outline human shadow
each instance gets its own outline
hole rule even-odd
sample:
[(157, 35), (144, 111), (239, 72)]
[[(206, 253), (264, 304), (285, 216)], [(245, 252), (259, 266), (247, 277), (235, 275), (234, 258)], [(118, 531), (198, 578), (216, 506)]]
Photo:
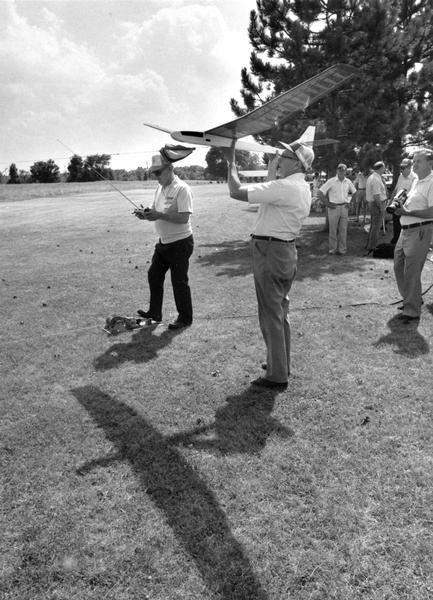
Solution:
[(272, 390), (264, 392), (256, 391), (252, 386), (239, 395), (229, 396), (226, 400), (227, 404), (216, 411), (214, 421), (210, 424), (194, 428), (168, 437), (167, 441), (172, 445), (191, 446), (196, 449), (223, 454), (247, 453), (252, 454), (260, 453), (264, 448), (269, 437), (274, 434), (287, 438), (293, 436), (293, 431), (284, 426), (271, 416), (275, 401), (276, 392)]
[(217, 500), (197, 471), (193, 469), (178, 451), (141, 415), (132, 408), (102, 391), (96, 386), (89, 385), (72, 389), (73, 395), (104, 432), (106, 437), (116, 449), (115, 453), (88, 461), (76, 470), (83, 477), (94, 468), (107, 466), (117, 461), (127, 461), (144, 489), (173, 531), (179, 543), (186, 551), (194, 562), (204, 582), (212, 592), (222, 600), (267, 600), (267, 595), (254, 574), (252, 567), (241, 545), (232, 534), (228, 521)]
[(175, 336), (180, 334), (183, 330), (166, 330), (159, 336), (153, 334), (158, 325), (152, 325), (152, 326), (139, 329), (134, 333), (128, 342), (118, 342), (112, 345), (101, 355), (96, 358), (93, 362), (95, 369), (103, 371), (117, 367), (121, 364), (127, 362), (131, 362), (140, 363), (149, 361), (157, 357), (159, 350), (170, 344)]
[(390, 329), (390, 333), (381, 337), (373, 346), (376, 347), (386, 344), (397, 346), (395, 353), (404, 355), (411, 359), (429, 353), (430, 349), (427, 340), (417, 331), (418, 321), (406, 324), (396, 315), (391, 318), (387, 324)]
[(252, 269), (251, 254), (248, 240), (232, 240), (211, 244), (201, 244), (198, 248), (212, 248), (213, 252), (208, 253), (201, 255), (199, 254), (196, 262), (202, 266), (207, 267), (224, 267), (215, 274), (218, 276), (227, 276), (231, 277), (248, 275), (252, 273)]

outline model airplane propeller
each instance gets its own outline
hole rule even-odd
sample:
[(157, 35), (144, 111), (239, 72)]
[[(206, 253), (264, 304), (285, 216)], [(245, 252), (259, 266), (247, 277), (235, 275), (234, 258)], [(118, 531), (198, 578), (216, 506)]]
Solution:
[[(189, 144), (222, 147), (230, 147), (234, 139), (236, 139), (236, 149), (242, 150), (275, 154), (279, 149), (272, 146), (252, 141), (241, 140), (243, 137), (260, 134), (275, 128), (275, 124), (286, 121), (288, 116), (300, 110), (304, 110), (311, 104), (347, 83), (353, 76), (360, 72), (355, 67), (343, 64), (336, 64), (291, 89), (268, 101), (259, 107), (240, 117), (224, 124), (202, 132), (181, 130), (176, 131), (148, 123), (143, 124), (167, 133), (176, 141)], [(303, 141), (310, 144), (314, 143), (314, 126), (307, 129), (298, 141)]]

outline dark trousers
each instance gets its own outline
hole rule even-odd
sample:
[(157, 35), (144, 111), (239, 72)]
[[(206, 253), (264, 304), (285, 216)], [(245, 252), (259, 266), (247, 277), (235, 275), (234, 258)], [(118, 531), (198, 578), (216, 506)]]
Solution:
[(162, 320), (162, 310), (165, 276), (168, 270), (170, 270), (172, 287), (179, 320), (187, 324), (191, 324), (193, 319), (193, 315), (191, 295), (188, 278), (189, 259), (193, 251), (193, 235), (187, 238), (171, 243), (163, 244), (159, 241), (156, 245), (152, 259), (151, 265), (148, 271), (148, 280), (150, 291), (150, 300), (149, 311), (153, 318), (157, 320)]

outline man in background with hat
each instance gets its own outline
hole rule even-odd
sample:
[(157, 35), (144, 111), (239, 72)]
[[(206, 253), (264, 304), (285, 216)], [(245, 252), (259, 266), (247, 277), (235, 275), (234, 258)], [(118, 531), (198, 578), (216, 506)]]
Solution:
[(351, 199), (351, 195), (356, 193), (356, 189), (351, 180), (346, 177), (347, 166), (341, 162), (337, 167), (337, 171), (336, 175), (325, 182), (319, 189), (319, 199), (324, 202), (327, 207), (329, 226), (329, 254), (334, 255), (336, 254), (345, 255), (347, 251), (347, 235), (349, 206)]
[[(412, 170), (412, 161), (408, 158), (406, 158), (401, 161), (400, 168), (400, 173), (395, 187), (390, 198), (390, 203), (392, 202), (397, 192), (404, 189), (408, 194), (417, 179), (417, 175)], [(400, 216), (394, 213), (392, 214), (393, 220), (393, 236), (389, 243), (396, 245), (401, 231)]]
[(150, 301), (148, 311), (138, 310), (137, 313), (142, 317), (157, 322), (161, 322), (165, 274), (170, 270), (174, 298), (178, 314), (177, 319), (168, 325), (169, 329), (178, 330), (191, 325), (193, 320), (192, 301), (188, 278), (189, 259), (193, 251), (193, 239), (191, 222), (192, 206), (192, 195), (190, 187), (175, 174), (172, 163), (185, 157), (194, 150), (180, 146), (167, 145), (152, 157), (152, 164), (149, 170), (157, 179), (159, 184), (156, 190), (152, 207), (135, 210), (134, 214), (140, 219), (154, 222), (159, 239), (156, 244), (148, 274), (148, 280), (150, 291)]
[(309, 184), (305, 180), (305, 172), (310, 169), (314, 158), (314, 153), (311, 148), (298, 142), (289, 145), (283, 144), (286, 148), (271, 161), (268, 172), (276, 174), (274, 179), (261, 183), (241, 185), (235, 163), (235, 140), (230, 148), (224, 151), (228, 164), (228, 183), (230, 195), (234, 199), (259, 205), (257, 219), (251, 238), (254, 280), (258, 304), (258, 313), (260, 326), (267, 349), (267, 362), (261, 366), (266, 370), (266, 377), (259, 377), (253, 381), (252, 385), (262, 388), (286, 389), (290, 373), (290, 340), (289, 293), (297, 271), (297, 254), (295, 239), (299, 234), (303, 222), (309, 214), (311, 205), (311, 193)]

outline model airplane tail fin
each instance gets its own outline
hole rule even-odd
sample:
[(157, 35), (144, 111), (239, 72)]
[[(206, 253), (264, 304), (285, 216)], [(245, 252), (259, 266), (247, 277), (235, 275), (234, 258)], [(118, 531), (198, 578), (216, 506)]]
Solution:
[(313, 145), (315, 136), (315, 126), (308, 126), (306, 130), (304, 132), (296, 141), (297, 142), (308, 145)]

